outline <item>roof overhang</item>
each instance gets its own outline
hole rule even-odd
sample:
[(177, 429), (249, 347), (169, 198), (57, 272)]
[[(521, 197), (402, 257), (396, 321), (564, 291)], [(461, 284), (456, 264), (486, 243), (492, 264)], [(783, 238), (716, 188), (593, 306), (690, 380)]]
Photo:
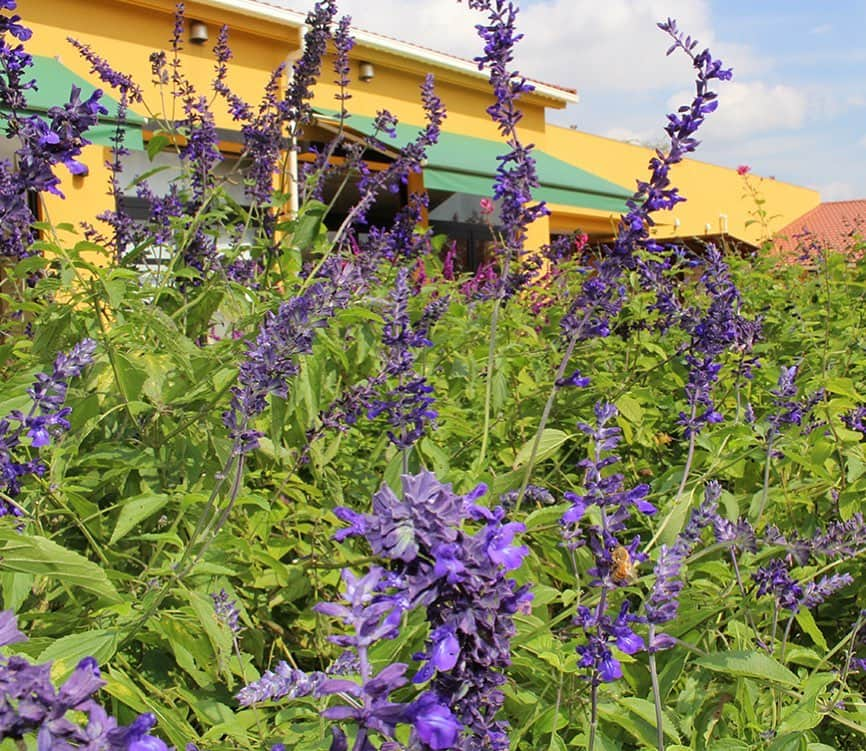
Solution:
[[(488, 75), (479, 69), (475, 62), (433, 50), (383, 35), (352, 27), (352, 33), (358, 45), (374, 51), (394, 56), (437, 70), (470, 78), (478, 82), (487, 82)], [(259, 0), (196, 0), (202, 5), (244, 15), (299, 30), (305, 24), (307, 14), (287, 9)], [(541, 98), (551, 106), (561, 108), (579, 101), (577, 90), (564, 88), (529, 79), (535, 90), (528, 95)]]
[[(503, 142), (444, 131), (439, 134), (438, 142), (428, 148), (424, 174), (425, 186), (430, 189), (482, 196), (491, 195), (501, 155), (508, 147)], [(535, 147), (532, 152), (540, 185), (533, 192), (533, 197), (551, 204), (570, 208), (584, 214), (588, 211), (608, 220), (611, 215), (619, 215), (626, 210), (626, 201), (632, 197), (633, 192), (619, 185), (556, 158)], [(327, 129), (338, 130), (348, 137), (367, 137), (374, 135), (379, 143), (376, 148), (383, 153), (394, 156), (408, 143), (416, 138), (420, 130), (419, 126), (401, 123), (396, 126), (396, 137), (392, 139), (385, 134), (376, 133), (373, 118), (352, 114), (340, 125), (338, 116), (331, 112), (319, 111), (316, 116), (317, 124)]]

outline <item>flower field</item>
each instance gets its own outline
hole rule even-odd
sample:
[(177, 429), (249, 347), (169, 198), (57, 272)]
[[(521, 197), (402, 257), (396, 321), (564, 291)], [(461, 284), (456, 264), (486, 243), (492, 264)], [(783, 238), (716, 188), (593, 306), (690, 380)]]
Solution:
[[(411, 196), (386, 227), (366, 222), (377, 197), (400, 188), (422, 165), (447, 116), (430, 77), (419, 92), (428, 123), (385, 169), (367, 170), (364, 151), (387, 144), (397, 119), (384, 110), (362, 145), (338, 135), (301, 172), (298, 214), (290, 213), (284, 147), (310, 123), (312, 88), (323, 75), (349, 86), (350, 27), (329, 0), (311, 10), (305, 48), (283, 93), (278, 70), (258, 103), (247, 103), (231, 89), (231, 46), (224, 32), (215, 46), (213, 90), (196, 92), (181, 67), (183, 7), (166, 51), (151, 55), (151, 69), (182, 116), (170, 122), (115, 62), (78, 43), (106, 92), (162, 122), (147, 151), (174, 150), (184, 169), (164, 192), (124, 171), (124, 129), (112, 147), (114, 196), (132, 180), (150, 212), (144, 221), (118, 210), (58, 226), (34, 209), (41, 195), (59, 192), (61, 170), (81, 171), (80, 155), (103, 109), (99, 92), (82, 101), (79, 90), (40, 116), (27, 112), (30, 31), (11, 0), (0, 0), (0, 111), (16, 157), (0, 163), (0, 749), (285, 749), (289, 751), (512, 750), (825, 751), (866, 748), (866, 599), (864, 592), (866, 457), (866, 268), (861, 237), (845, 248), (822, 248), (804, 238), (799, 259), (781, 259), (769, 241), (755, 253), (726, 245), (690, 249), (654, 239), (653, 216), (679, 203), (675, 165), (698, 149), (698, 129), (723, 101), (730, 70), (668, 20), (660, 25), (696, 94), (665, 122), (669, 143), (649, 164), (611, 242), (597, 246), (574, 234), (540, 250), (525, 248), (527, 227), (547, 210), (531, 198), (537, 183), (532, 148), (521, 141), (519, 100), (532, 87), (510, 67), (519, 14), (509, 1), (469, 0), (479, 18), (479, 65), (489, 73), (504, 156), (478, 214), (496, 238), (493, 254), (475, 271), (457, 271), (450, 241), (423, 226), (424, 196)], [(244, 136), (243, 206), (226, 189), (212, 108), (228, 106)], [(328, 230), (326, 189), (352, 176), (361, 195), (338, 230)], [(321, 69), (327, 45), (337, 52), (335, 71)]]

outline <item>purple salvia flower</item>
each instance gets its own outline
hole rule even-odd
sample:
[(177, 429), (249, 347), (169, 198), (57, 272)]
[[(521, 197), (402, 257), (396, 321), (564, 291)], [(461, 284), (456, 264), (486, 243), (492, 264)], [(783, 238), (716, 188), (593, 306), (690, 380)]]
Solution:
[[(699, 507), (693, 510), (685, 527), (672, 546), (662, 545), (654, 571), (654, 582), (645, 604), (646, 619), (650, 624), (658, 625), (672, 621), (677, 615), (679, 604), (679, 597), (684, 585), (682, 577), (682, 566), (686, 559), (690, 556), (705, 530), (711, 526), (716, 516), (721, 489), (718, 483), (714, 481), (707, 484), (705, 491), (705, 498)], [(659, 649), (669, 645), (666, 639), (650, 645), (651, 649)]]
[[(95, 340), (85, 339), (78, 343), (67, 353), (58, 354), (51, 374), (38, 373), (34, 382), (27, 391), (32, 403), (27, 413), (16, 410), (0, 420), (0, 491), (13, 498), (19, 494), (23, 476), (35, 474), (41, 476), (47, 468), (38, 458), (21, 462), (15, 456), (15, 450), (20, 446), (23, 434), (28, 437), (33, 448), (42, 448), (49, 445), (52, 438), (68, 430), (70, 426), (68, 419), (72, 409), (64, 406), (69, 380), (78, 376), (92, 362), (96, 347)], [(8, 514), (21, 515), (19, 507), (0, 501), (0, 516)]]
[(4, 646), (23, 641), (27, 638), (17, 627), (17, 618), (12, 610), (0, 611), (0, 646)]
[(214, 610), (218, 620), (223, 623), (236, 635), (242, 630), (239, 621), (240, 614), (238, 610), (236, 601), (230, 598), (225, 589), (221, 589), (219, 593), (212, 593), (210, 596), (214, 605)]
[[(121, 158), (130, 152), (124, 145), (126, 131), (125, 122), (130, 105), (143, 102), (142, 90), (129, 75), (118, 71), (88, 45), (68, 36), (68, 41), (91, 66), (91, 72), (98, 76), (101, 81), (116, 91), (119, 96), (119, 105), (116, 113), (112, 113), (118, 123), (113, 136), (112, 159), (106, 163), (110, 171), (109, 192), (120, 210), (104, 212), (97, 217), (110, 225), (114, 232), (113, 243), (118, 258), (130, 242), (134, 242), (135, 226), (133, 221), (122, 209), (122, 191), (119, 178), (122, 169)], [(90, 232), (96, 232), (91, 227)]]
[(798, 388), (796, 384), (796, 378), (798, 374), (798, 366), (781, 367), (777, 388), (772, 390), (774, 410), (768, 418), (770, 429), (768, 436), (768, 442), (780, 432), (783, 425), (802, 425), (804, 420), (819, 402), (823, 399), (824, 391), (820, 389), (807, 397), (798, 399)]
[[(528, 484), (524, 491), (523, 498), (530, 503), (535, 503), (544, 506), (550, 506), (555, 504), (556, 500), (553, 495), (548, 489), (532, 484)], [(519, 493), (518, 489), (501, 494), (498, 502), (506, 509), (512, 508), (518, 499)]]
[(584, 283), (581, 291), (572, 302), (560, 325), (566, 339), (582, 339), (609, 335), (610, 318), (620, 310), (626, 289), (621, 281), (622, 272), (634, 268), (645, 269), (647, 265), (638, 261), (634, 252), (641, 247), (656, 253), (663, 249), (650, 235), (650, 229), (654, 224), (651, 214), (658, 210), (672, 208), (684, 199), (670, 182), (670, 169), (698, 147), (694, 134), (703, 123), (704, 116), (716, 108), (716, 94), (708, 88), (713, 80), (729, 80), (732, 72), (722, 68), (721, 62), (712, 58), (708, 49), (696, 54), (694, 44), (686, 45), (671, 19), (658, 26), (673, 37), (674, 43), (668, 53), (680, 47), (690, 58), (697, 73), (696, 95), (690, 104), (669, 115), (666, 130), (671, 144), (666, 152), (659, 150), (649, 163), (651, 174), (647, 181), (638, 181), (636, 194), (628, 202), (628, 212), (621, 217), (613, 244)]
[(866, 438), (866, 406), (861, 405), (842, 415), (841, 420), (849, 430), (860, 432)]
[(340, 102), (341, 112), (341, 120), (346, 118), (345, 102), (352, 97), (348, 92), (350, 67), (349, 54), (355, 43), (350, 31), (351, 16), (342, 16), (339, 21), (333, 35), (333, 39), (336, 52), (334, 59), (334, 70), (338, 77), (335, 82), (339, 88), (339, 93), (335, 94), (335, 98)]
[(304, 39), (304, 48), (301, 58), (294, 63), (292, 74), (284, 99), (280, 105), (282, 120), (293, 123), (297, 129), (310, 122), (312, 111), (309, 103), (313, 96), (312, 89), (318, 79), (321, 69), (321, 62), (327, 51), (327, 46), (331, 38), (331, 27), (337, 12), (336, 3), (332, 0), (319, 0), (306, 17), (307, 30)]
[[(51, 681), (51, 664), (32, 665), (25, 657), (17, 656), (0, 657), (0, 737), (23, 742), (33, 742), (40, 748), (61, 749), (80, 748), (103, 749), (107, 751), (169, 751), (164, 742), (148, 733), (156, 722), (152, 714), (141, 715), (128, 727), (119, 727), (115, 718), (108, 715), (95, 699), (94, 694), (105, 684), (95, 660), (91, 656), (82, 659), (64, 684), (57, 689)], [(0, 643), (11, 643), (25, 639), (17, 627), (15, 616), (9, 610), (0, 614)]]
[(853, 577), (847, 573), (841, 574), (834, 574), (830, 576), (824, 576), (820, 580), (811, 582), (804, 587), (802, 603), (807, 609), (811, 609), (823, 603), (834, 593), (840, 589), (853, 583), (854, 581)]
[(235, 452), (241, 454), (249, 453), (256, 448), (261, 434), (252, 427), (252, 420), (263, 411), (269, 394), (287, 398), (290, 380), (299, 372), (298, 358), (311, 352), (317, 329), (327, 326), (329, 320), (337, 310), (348, 304), (351, 294), (359, 288), (360, 282), (353, 273), (353, 266), (347, 264), (339, 268), (323, 268), (322, 273), (328, 272), (332, 276), (312, 283), (304, 293), (282, 303), (277, 311), (268, 313), (260, 327), (255, 342), (248, 345), (245, 359), (239, 369), (239, 385), (233, 388), (230, 409), (223, 414), (223, 422), (230, 430)]
[(759, 596), (770, 594), (776, 598), (780, 606), (794, 612), (798, 610), (803, 599), (804, 593), (802, 587), (791, 578), (788, 566), (785, 562), (779, 559), (774, 559), (764, 566), (758, 568), (752, 575), (753, 579), (757, 586), (757, 592)]
[(275, 701), (281, 699), (292, 699), (316, 694), (318, 686), (327, 678), (326, 674), (319, 671), (309, 673), (291, 668), (285, 661), (280, 661), (273, 671), (266, 671), (259, 680), (253, 682), (244, 687), (236, 696), (241, 706), (248, 706), (267, 701)]
[[(425, 606), (431, 630), (426, 649), (414, 657), (422, 663), (413, 680), (417, 683), (429, 682), (429, 690), (451, 714), (436, 709), (432, 716), (444, 735), (428, 736), (442, 743), (454, 729), (449, 716), (465, 726), (466, 730), (454, 747), (467, 750), (487, 744), (494, 748), (507, 748), (507, 733), (495, 715), (505, 699), (500, 688), (505, 679), (501, 671), (510, 661), (509, 640), (514, 633), (513, 614), (529, 605), (530, 594), (507, 577), (508, 570), (518, 565), (527, 551), (514, 543), (514, 537), (524, 526), (505, 522), (502, 508), (490, 510), (475, 503), (486, 490), (483, 486), (464, 496), (456, 495), (449, 485), (443, 485), (429, 471), (413, 476), (404, 476), (402, 499), (385, 485), (374, 498), (373, 515), (361, 515), (347, 509), (337, 509), (337, 514), (351, 525), (340, 537), (359, 535), (366, 536), (374, 553), (389, 559), (406, 607)], [(465, 519), (472, 519), (484, 525), (472, 535), (460, 529)], [(429, 730), (415, 725), (416, 734), (425, 739)]]
[(20, 17), (16, 15), (8, 16), (0, 13), (0, 105), (5, 110), (6, 136), (18, 141), (14, 162), (0, 159), (0, 258), (21, 259), (30, 255), (29, 246), (33, 239), (31, 225), (35, 220), (27, 200), (28, 192), (47, 192), (62, 197), (55, 168), (62, 163), (74, 174), (81, 174), (83, 167), (78, 160), (83, 147), (90, 143), (86, 137), (87, 130), (97, 124), (99, 116), (108, 112), (100, 103), (102, 92), (98, 89), (86, 100), (80, 100), (81, 91), (73, 86), (67, 103), (51, 107), (43, 116), (23, 115), (27, 108), (27, 92), (35, 87), (35, 82), (27, 77), (33, 58), (18, 44), (8, 42), (8, 35), (23, 42), (30, 38), (31, 31), (19, 23)]
[[(524, 248), (527, 227), (538, 218), (549, 213), (544, 204), (532, 202), (532, 190), (539, 185), (535, 162), (531, 155), (532, 146), (522, 144), (516, 127), (523, 116), (517, 104), (521, 96), (533, 90), (532, 85), (511, 68), (515, 44), (523, 37), (515, 31), (518, 9), (515, 3), (489, 0), (470, 0), (469, 7), (487, 14), (487, 23), (475, 26), (484, 44), (484, 54), (475, 58), (481, 70), (487, 69), (495, 101), (487, 110), (509, 147), (509, 151), (500, 157), (493, 188), (493, 196), (498, 203), (503, 245), (500, 251), (506, 259), (504, 266), (521, 254)], [(502, 278), (498, 298), (505, 299), (513, 295), (528, 277), (521, 275), (514, 279)]]

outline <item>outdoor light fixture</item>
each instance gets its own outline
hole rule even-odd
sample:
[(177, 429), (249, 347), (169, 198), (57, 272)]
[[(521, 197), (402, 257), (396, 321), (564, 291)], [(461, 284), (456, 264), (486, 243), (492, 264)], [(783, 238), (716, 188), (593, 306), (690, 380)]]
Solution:
[(372, 80), (375, 75), (375, 70), (373, 64), (368, 62), (361, 62), (359, 66), (359, 77), (361, 81), (366, 83)]
[(198, 21), (191, 21), (189, 29), (189, 41), (195, 44), (202, 45), (208, 41), (208, 27), (204, 22)]

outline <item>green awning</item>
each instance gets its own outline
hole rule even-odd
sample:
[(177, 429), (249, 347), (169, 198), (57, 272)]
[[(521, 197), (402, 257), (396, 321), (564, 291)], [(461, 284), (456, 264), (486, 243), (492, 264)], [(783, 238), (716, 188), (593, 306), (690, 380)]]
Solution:
[[(26, 91), (29, 112), (39, 114), (47, 112), (52, 106), (62, 105), (69, 101), (71, 87), (75, 86), (81, 90), (81, 99), (86, 101), (93, 93), (97, 87), (67, 68), (55, 58), (33, 55), (33, 65), (25, 75), (25, 80), (35, 79), (37, 88)], [(118, 123), (119, 102), (104, 92), (99, 102), (109, 111), (107, 115), (100, 116), (98, 124), (87, 131), (86, 136), (92, 143), (111, 147)], [(129, 109), (124, 119), (125, 139), (124, 144), (128, 149), (143, 150), (142, 128), (147, 119)]]
[[(465, 193), (482, 196), (491, 195), (499, 155), (506, 149), (505, 143), (475, 137), (442, 132), (437, 143), (428, 149), (427, 164), (424, 168), (424, 182), (428, 189)], [(622, 213), (626, 211), (625, 201), (632, 196), (632, 192), (623, 187), (554, 157), (536, 148), (532, 151), (541, 185), (533, 194), (535, 199), (572, 207)], [(383, 143), (396, 149), (413, 140), (419, 133), (420, 127), (401, 123), (396, 127), (397, 137), (393, 139), (382, 133), (377, 136)], [(345, 128), (368, 135), (372, 133), (374, 119), (353, 114), (345, 122)], [(333, 123), (336, 114), (328, 112), (322, 116)]]

